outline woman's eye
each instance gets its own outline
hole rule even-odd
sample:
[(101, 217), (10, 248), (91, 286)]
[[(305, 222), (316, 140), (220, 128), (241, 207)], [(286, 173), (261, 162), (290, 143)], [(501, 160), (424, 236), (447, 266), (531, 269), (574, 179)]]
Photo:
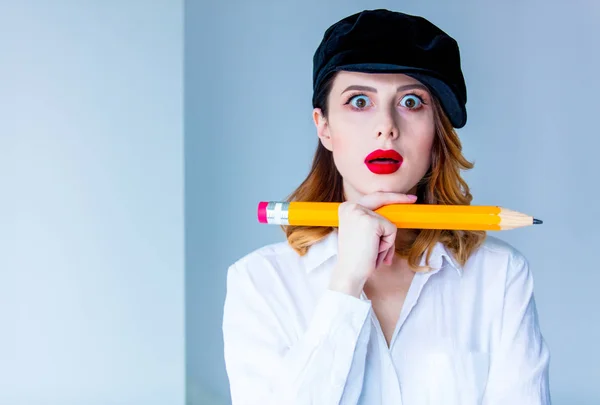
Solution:
[(402, 98), (401, 102), (400, 103), (401, 105), (410, 109), (415, 109), (420, 107), (423, 102), (421, 98), (415, 95), (411, 94), (409, 94)]
[(349, 101), (352, 106), (359, 109), (362, 109), (368, 106), (369, 106), (369, 98), (366, 96), (362, 95), (358, 95), (353, 97), (349, 100)]

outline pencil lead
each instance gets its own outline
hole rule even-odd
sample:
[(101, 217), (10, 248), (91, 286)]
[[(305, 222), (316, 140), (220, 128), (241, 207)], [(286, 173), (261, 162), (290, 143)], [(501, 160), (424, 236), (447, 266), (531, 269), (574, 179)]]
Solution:
[(533, 224), (543, 224), (543, 221), (539, 219), (535, 219), (534, 217), (533, 222)]

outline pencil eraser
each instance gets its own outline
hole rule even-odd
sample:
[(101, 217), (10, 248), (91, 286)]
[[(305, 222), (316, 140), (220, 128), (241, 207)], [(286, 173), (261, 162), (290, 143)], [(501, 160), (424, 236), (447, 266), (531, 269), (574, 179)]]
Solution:
[(267, 210), (268, 202), (259, 202), (258, 207), (258, 219), (259, 223), (267, 223)]

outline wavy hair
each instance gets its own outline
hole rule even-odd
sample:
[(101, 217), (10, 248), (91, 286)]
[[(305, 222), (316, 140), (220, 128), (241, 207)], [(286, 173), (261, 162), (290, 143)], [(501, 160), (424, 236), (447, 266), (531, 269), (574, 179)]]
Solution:
[[(468, 185), (461, 176), (461, 170), (469, 170), (475, 166), (462, 155), (462, 146), (458, 136), (436, 97), (432, 97), (436, 135), (433, 142), (431, 152), (432, 156), (430, 169), (417, 185), (418, 202), (426, 204), (469, 205), (472, 200)], [(400, 257), (407, 259), (409, 266), (415, 271), (422, 271), (429, 268), (429, 261), (432, 249), (437, 242), (441, 242), (451, 252), (458, 263), (463, 267), (471, 254), (484, 242), (486, 235), (486, 231), (469, 231), (418, 229), (406, 229), (406, 237), (396, 242), (396, 251)], [(286, 198), (286, 201), (343, 202), (344, 196), (342, 178), (334, 163), (332, 152), (326, 149), (319, 140), (308, 177)], [(335, 228), (283, 225), (289, 245), (299, 254), (304, 256), (311, 246), (332, 232)], [(335, 78), (333, 73), (317, 92), (313, 106), (321, 109), (324, 116), (327, 117), (327, 99)], [(418, 263), (426, 252), (426, 267), (420, 267)]]

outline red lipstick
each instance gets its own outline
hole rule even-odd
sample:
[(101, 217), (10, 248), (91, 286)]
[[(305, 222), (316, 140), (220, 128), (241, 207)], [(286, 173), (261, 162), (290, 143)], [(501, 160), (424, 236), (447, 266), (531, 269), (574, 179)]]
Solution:
[(365, 159), (365, 163), (370, 171), (376, 174), (390, 174), (396, 172), (402, 164), (403, 160), (402, 156), (394, 150), (383, 150), (379, 149), (372, 152)]

